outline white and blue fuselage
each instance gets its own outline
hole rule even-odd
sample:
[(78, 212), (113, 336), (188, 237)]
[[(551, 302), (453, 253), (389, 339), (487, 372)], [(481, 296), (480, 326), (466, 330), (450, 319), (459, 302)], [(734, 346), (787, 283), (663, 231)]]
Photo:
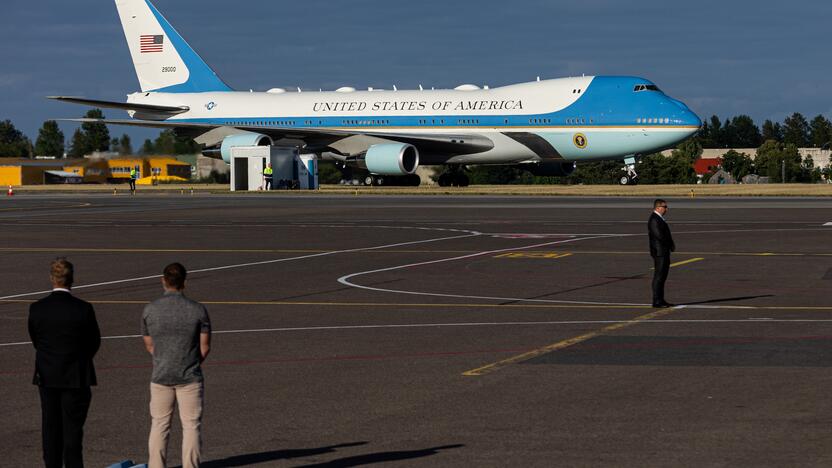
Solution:
[(129, 102), (189, 107), (189, 111), (170, 117), (165, 121), (222, 126), (268, 131), (279, 129), (335, 130), (348, 133), (449, 135), (486, 137), (493, 142), (493, 147), (484, 151), (455, 155), (433, 154), (429, 151), (420, 151), (422, 164), (511, 164), (554, 158), (575, 162), (622, 158), (629, 155), (645, 154), (670, 147), (687, 138), (699, 129), (701, 121), (688, 107), (658, 90), (650, 81), (636, 77), (597, 76), (543, 80), (488, 89), (471, 88), (460, 90), (391, 90), (316, 92), (287, 92), (280, 90), (265, 92), (138, 93), (130, 96)]

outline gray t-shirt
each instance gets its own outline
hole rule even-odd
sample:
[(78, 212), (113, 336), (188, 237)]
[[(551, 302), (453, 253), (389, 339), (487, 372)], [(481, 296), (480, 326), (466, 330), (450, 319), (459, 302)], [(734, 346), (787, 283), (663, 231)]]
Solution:
[(142, 336), (151, 336), (154, 344), (152, 382), (161, 385), (179, 385), (202, 381), (203, 377), (200, 364), (200, 333), (210, 333), (211, 327), (210, 320), (205, 306), (184, 296), (181, 292), (166, 292), (164, 295), (148, 304), (144, 309), (142, 320)]

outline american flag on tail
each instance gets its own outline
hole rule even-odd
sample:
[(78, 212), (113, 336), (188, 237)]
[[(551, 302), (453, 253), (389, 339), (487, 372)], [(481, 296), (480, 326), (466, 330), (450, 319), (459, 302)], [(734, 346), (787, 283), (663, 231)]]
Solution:
[(150, 53), (163, 52), (164, 35), (140, 35), (140, 53)]

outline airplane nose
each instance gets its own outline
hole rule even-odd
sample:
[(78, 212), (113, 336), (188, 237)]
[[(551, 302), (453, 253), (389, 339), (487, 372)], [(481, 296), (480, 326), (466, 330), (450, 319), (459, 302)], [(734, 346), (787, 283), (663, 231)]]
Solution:
[(677, 118), (680, 124), (686, 126), (695, 127), (698, 129), (690, 133), (695, 133), (702, 125), (702, 121), (695, 113), (691, 111), (689, 107), (682, 102), (672, 98), (667, 98), (676, 105), (681, 111)]
[(687, 110), (682, 118), (684, 125), (688, 126), (697, 127), (692, 133), (696, 132), (701, 128), (702, 124), (701, 120), (693, 111)]

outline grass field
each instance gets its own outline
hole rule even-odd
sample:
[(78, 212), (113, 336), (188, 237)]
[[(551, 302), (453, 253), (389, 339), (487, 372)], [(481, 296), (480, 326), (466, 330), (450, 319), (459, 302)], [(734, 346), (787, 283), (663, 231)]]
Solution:
[[(644, 185), (630, 186), (608, 185), (504, 185), (500, 186), (492, 185), (471, 186), (463, 188), (430, 186), (410, 187), (379, 187), (324, 185), (317, 191), (273, 191), (268, 195), (282, 195), (320, 193), (318, 194), (369, 195), (501, 195), (534, 196), (577, 196), (642, 197), (660, 196), (669, 197), (748, 196), (832, 196), (832, 184), (761, 184), (759, 185)], [(128, 195), (129, 191), (126, 185), (49, 185), (16, 187), (14, 192), (19, 194), (42, 193), (113, 193), (117, 195)], [(147, 193), (163, 193), (183, 195), (189, 195), (192, 189), (194, 193), (228, 193), (228, 186), (219, 184), (182, 184), (176, 185), (143, 186), (138, 188), (138, 194)]]

